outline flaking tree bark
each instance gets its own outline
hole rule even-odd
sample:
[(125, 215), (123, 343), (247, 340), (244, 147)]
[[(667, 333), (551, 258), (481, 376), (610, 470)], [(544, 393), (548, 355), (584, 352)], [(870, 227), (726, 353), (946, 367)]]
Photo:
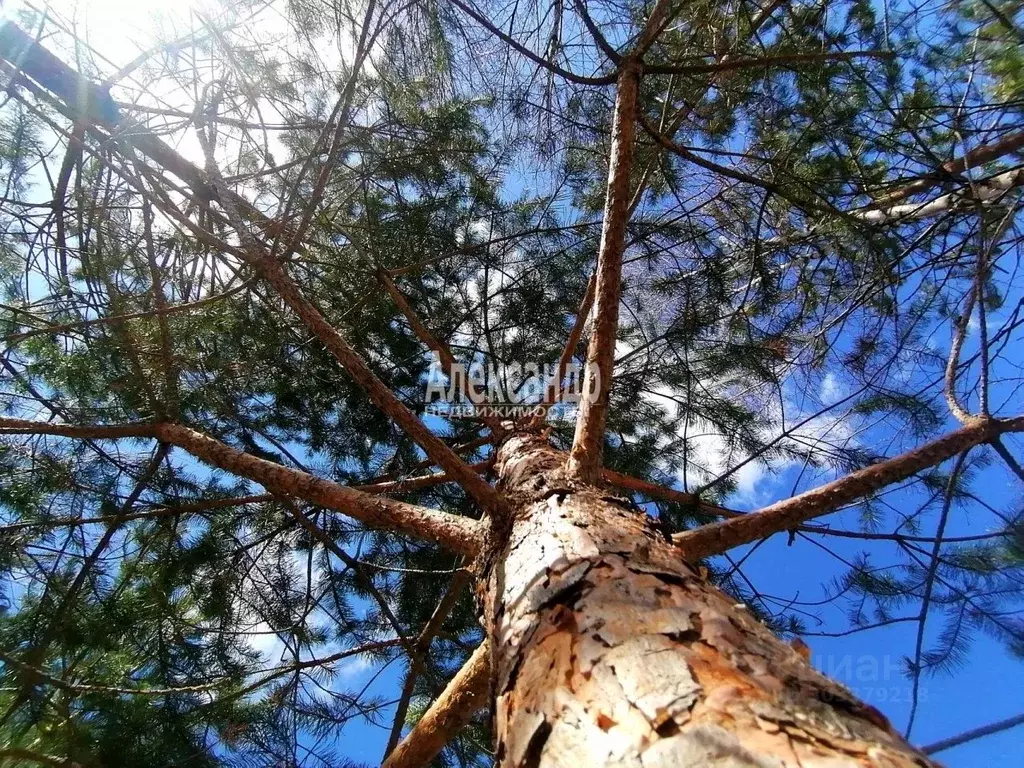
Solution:
[(563, 458), (541, 437), (520, 432), (501, 446), (497, 462), (499, 485), (513, 511), (511, 520), (495, 522), (497, 547), (486, 575), (486, 606), (493, 658), (494, 716), (498, 764), (512, 768), (530, 768), (565, 765), (663, 767), (724, 765), (763, 768), (771, 766), (886, 766), (890, 768), (931, 765), (927, 758), (904, 742), (879, 712), (812, 668), (805, 657), (779, 639), (681, 560), (679, 553), (643, 514), (605, 488), (580, 482), (566, 472)]

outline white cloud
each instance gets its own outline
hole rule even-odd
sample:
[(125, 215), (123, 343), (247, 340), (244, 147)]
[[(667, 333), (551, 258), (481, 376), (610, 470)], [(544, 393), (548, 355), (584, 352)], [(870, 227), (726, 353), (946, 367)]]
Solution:
[[(779, 405), (777, 392), (769, 388), (747, 394), (748, 406), (760, 411), (771, 426), (760, 433), (761, 440), (772, 440), (788, 430), (788, 436), (782, 438), (780, 443), (807, 452), (818, 459), (824, 459), (831, 445), (848, 445), (854, 438), (854, 426), (845, 412), (815, 416), (824, 404), (831, 404), (843, 398), (847, 391), (844, 384), (831, 373), (822, 378), (819, 388), (819, 396), (798, 405), (799, 384), (792, 380), (783, 384), (784, 408)], [(792, 457), (773, 457), (767, 460), (757, 459), (744, 463), (749, 456), (730, 451), (724, 435), (714, 433), (709, 424), (693, 422), (680, 426), (678, 434), (687, 436), (687, 450), (692, 464), (678, 473), (677, 482), (684, 487), (700, 486), (709, 476), (716, 477), (743, 463), (732, 475), (736, 486), (730, 501), (744, 507), (755, 508), (768, 502), (773, 495), (771, 484), (774, 477), (784, 470), (802, 465), (803, 460)], [(685, 392), (673, 392), (663, 384), (644, 395), (647, 400), (671, 410), (678, 399), (685, 399)], [(706, 382), (703, 387), (713, 392), (724, 387), (713, 382)]]

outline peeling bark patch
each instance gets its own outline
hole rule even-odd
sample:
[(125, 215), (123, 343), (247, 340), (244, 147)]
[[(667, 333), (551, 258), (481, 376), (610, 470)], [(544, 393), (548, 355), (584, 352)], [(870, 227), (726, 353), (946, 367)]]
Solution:
[(701, 688), (690, 674), (685, 654), (668, 638), (657, 635), (643, 635), (624, 642), (606, 655), (603, 661), (612, 671), (630, 703), (640, 711), (656, 731), (668, 720), (687, 714), (699, 695)]
[(734, 734), (721, 727), (710, 725), (700, 725), (669, 739), (661, 740), (643, 754), (642, 761), (643, 768), (662, 768), (669, 765), (678, 768), (781, 768), (787, 763), (769, 755), (760, 756), (744, 748)]

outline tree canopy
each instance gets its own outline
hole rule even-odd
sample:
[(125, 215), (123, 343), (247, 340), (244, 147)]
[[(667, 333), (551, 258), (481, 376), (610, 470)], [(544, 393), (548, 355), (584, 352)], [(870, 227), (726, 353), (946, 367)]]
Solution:
[[(551, 410), (545, 429), (555, 446), (587, 464), (576, 424), (597, 425), (595, 473), (658, 523), (703, 572), (777, 633), (806, 640), (899, 627), (908, 734), (923, 708), (921, 681), (962, 668), (979, 642), (1024, 656), (1022, 463), (1020, 197), (1024, 145), (1020, 10), (1014, 3), (834, 0), (689, 2), (242, 1), (169, 12), (143, 39), (98, 28), (66, 5), (5, 7), (0, 37), (0, 173), (0, 337), (0, 762), (75, 765), (357, 765), (349, 733), (394, 747), (486, 636), (470, 586), (486, 513), (505, 503), (492, 481), (496, 419), (428, 414), (425, 390), (435, 359), (501, 366), (586, 361), (588, 339), (607, 332), (611, 393), (601, 418)], [(595, 277), (621, 139), (630, 137), (616, 217), (624, 226), (620, 291)], [(482, 712), (436, 758), (443, 765), (490, 765), (489, 722)], [(766, 552), (800, 577), (764, 588), (747, 572)], [(623, 74), (633, 72), (636, 96), (623, 99)]]

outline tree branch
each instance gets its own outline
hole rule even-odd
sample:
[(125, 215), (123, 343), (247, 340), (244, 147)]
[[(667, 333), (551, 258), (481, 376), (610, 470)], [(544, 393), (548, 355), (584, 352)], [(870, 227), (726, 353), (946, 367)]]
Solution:
[[(257, 265), (263, 275), (381, 408), (394, 419), (427, 453), (432, 460), (460, 482), (475, 499), (485, 507), (500, 506), (501, 500), (490, 486), (477, 476), (381, 383), (302, 294), (277, 262), (269, 260), (256, 242)], [(612, 365), (591, 365), (592, 350), (605, 348), (607, 358), (613, 355), (621, 275), (614, 262), (621, 262), (625, 223), (607, 206), (598, 275), (598, 318), (588, 356), (589, 391), (596, 388), (593, 396), (584, 396), (571, 463), (593, 473), (599, 462)], [(13, 46), (15, 52), (28, 50), (45, 61), (27, 72), (64, 100), (65, 113), (76, 119), (84, 117), (108, 126), (117, 124), (121, 117), (107, 103), (109, 96), (74, 72), (9, 23), (3, 30), (8, 37), (0, 47), (0, 54), (9, 58)], [(236, 208), (236, 229), (243, 210), (247, 218), (265, 226), (269, 220), (242, 198), (198, 169), (150, 134), (136, 132), (126, 137), (136, 148), (187, 182), (203, 196), (220, 199), (225, 209)], [(625, 180), (627, 190), (634, 121), (621, 119), (620, 108), (635, 114), (635, 94), (638, 75), (630, 65), (621, 72), (616, 122), (630, 135), (628, 142), (618, 142), (628, 155), (619, 158), (620, 178), (609, 177), (609, 204), (613, 203), (612, 182)], [(52, 82), (39, 75), (48, 69), (60, 72), (62, 81), (75, 82), (75, 88), (53, 88)], [(84, 111), (74, 108), (68, 100), (71, 92), (87, 94)], [(486, 26), (486, 22), (458, 0), (453, 2)], [(595, 387), (594, 374), (604, 367), (601, 387)], [(735, 60), (729, 66), (745, 66), (751, 62)], [(585, 316), (576, 318), (580, 334)], [(588, 412), (595, 421), (590, 429)], [(623, 94), (622, 84), (627, 85), (628, 94)], [(709, 65), (720, 71), (720, 65)]]
[(688, 506), (697, 506), (702, 513), (730, 518), (744, 516), (746, 513), (718, 506), (702, 500), (699, 495), (661, 486), (629, 475), (605, 468), (601, 470), (601, 475), (604, 480), (617, 487), (643, 494), (647, 496), (677, 503)]
[(920, 751), (926, 754), (934, 754), (986, 736), (998, 733), (1020, 725), (1024, 724), (1024, 713), (984, 726), (966, 731), (955, 736), (921, 747)]
[(656, 127), (648, 120), (646, 116), (641, 114), (638, 119), (645, 132), (661, 147), (700, 167), (726, 177), (756, 186), (776, 194), (780, 194), (780, 187), (776, 184), (726, 166), (709, 161), (687, 148), (660, 133)]
[[(0, 57), (23, 75), (15, 77), (14, 84), (26, 87), (40, 97), (44, 88), (55, 96), (47, 98), (48, 103), (77, 125), (81, 120), (104, 141), (109, 142), (115, 133), (118, 141), (125, 142), (189, 185), (200, 199), (211, 200), (216, 196), (204, 173), (195, 165), (185, 159), (157, 136), (136, 125), (129, 131), (119, 131), (124, 121), (108, 92), (69, 67), (10, 21), (0, 26)], [(228, 191), (244, 217), (266, 228), (273, 221), (238, 194)], [(34, 85), (26, 76), (42, 87)]]
[(1024, 415), (1009, 419), (972, 419), (964, 426), (938, 439), (899, 456), (877, 463), (820, 487), (746, 515), (674, 535), (672, 540), (681, 548), (684, 559), (692, 562), (796, 527), (810, 519), (823, 515), (888, 485), (905, 479), (976, 445), (989, 441), (1003, 433), (1024, 431)]
[(1018, 132), (990, 144), (981, 145), (959, 157), (944, 163), (939, 169), (943, 172), (932, 176), (917, 179), (875, 201), (868, 207), (875, 208), (888, 207), (915, 194), (928, 190), (942, 183), (946, 177), (961, 173), (968, 169), (987, 163), (1024, 148), (1024, 132)]
[(401, 645), (409, 656), (412, 667), (417, 670), (427, 670), (422, 655), (422, 650), (405, 633), (399, 620), (386, 599), (377, 588), (371, 577), (366, 574), (360, 562), (347, 553), (332, 537), (311, 519), (290, 499), (285, 499), (285, 504), (298, 524), (340, 560), (352, 571), (358, 585), (367, 591), (377, 604), (381, 612), (394, 631)]
[[(493, 442), (493, 436), (485, 435), (453, 447), (452, 450), (459, 454), (467, 453), (483, 447)], [(394, 472), (388, 472), (366, 481), (366, 484), (362, 486), (358, 486), (360, 489), (365, 490), (366, 485), (378, 485), (390, 481), (400, 479), (398, 473)], [(413, 465), (406, 470), (409, 472), (414, 472), (434, 466), (434, 462), (428, 458)], [(474, 464), (473, 467), (479, 466)]]
[(1023, 483), (1024, 481), (1024, 469), (1021, 465), (1009, 451), (998, 437), (992, 440), (991, 444), (993, 448), (1006, 464)]
[(562, 382), (584, 332), (594, 299), (596, 286), (596, 274), (592, 274), (588, 281), (584, 296), (574, 319), (574, 323), (559, 359), (556, 383), (556, 387), (546, 393), (540, 406), (541, 411), (533, 418), (533, 426), (539, 426), (544, 423), (549, 409), (561, 395)]
[(924, 585), (921, 608), (918, 616), (914, 658), (911, 675), (912, 679), (911, 703), (907, 726), (904, 732), (905, 738), (910, 738), (919, 705), (919, 690), (921, 678), (926, 624), (934, 587), (935, 577), (940, 561), (941, 549), (957, 483), (969, 453), (969, 449), (959, 454), (947, 481), (942, 508), (939, 517)]
[(657, 74), (700, 74), (726, 72), (742, 69), (790, 65), (828, 61), (846, 61), (862, 58), (891, 59), (895, 57), (894, 53), (878, 51), (853, 51), (845, 52), (802, 54), (788, 54), (758, 58), (740, 59), (703, 64), (687, 65), (646, 65), (644, 71)]
[(83, 768), (82, 764), (78, 763), (67, 757), (50, 755), (36, 752), (25, 748), (17, 747), (0, 748), (0, 760), (13, 759), (18, 761), (22, 764), (26, 762), (63, 768)]
[[(349, 486), (356, 490), (375, 495), (394, 495), (446, 483), (457, 482), (452, 476), (445, 472), (426, 475), (404, 478), (361, 485)], [(475, 472), (485, 472), (492, 464), (492, 459), (474, 463), (468, 466)]]
[(457, 731), (467, 724), (474, 713), (485, 705), (490, 682), (490, 663), (489, 644), (485, 639), (407, 736), (397, 746), (383, 763), (382, 768), (421, 768), (429, 763), (441, 750)]
[[(673, 136), (692, 111), (689, 106), (684, 106), (670, 122), (666, 124), (670, 99), (667, 93), (658, 134), (666, 135), (669, 139)], [(789, 0), (770, 0), (751, 21), (750, 28), (747, 33), (748, 39), (754, 37), (762, 26), (781, 5), (788, 4)], [(660, 159), (656, 154), (647, 164), (642, 173), (630, 205), (631, 212), (640, 202), (645, 184)], [(690, 103), (697, 103), (713, 87), (719, 87), (728, 80), (729, 72), (724, 73), (720, 70), (707, 78), (699, 93)], [(718, 63), (722, 64), (734, 60), (734, 53), (730, 50), (718, 57)], [(671, 94), (671, 82), (668, 90)]]
[(98, 439), (139, 438), (157, 439), (181, 448), (204, 462), (260, 484), (276, 495), (291, 496), (340, 512), (367, 525), (396, 531), (417, 539), (432, 541), (464, 554), (473, 555), (481, 544), (480, 524), (471, 519), (373, 495), (247, 454), (204, 434), (181, 425), (164, 423), (81, 427), (13, 419), (0, 419), (0, 434), (29, 434)]
[(655, 6), (652, 10), (632, 49), (631, 55), (638, 59), (642, 58), (664, 29), (674, 15), (668, 13), (673, 0), (656, 0)]
[(607, 410), (614, 366), (614, 356), (618, 327), (622, 263), (630, 197), (630, 177), (634, 147), (638, 88), (640, 76), (638, 64), (631, 61), (624, 65), (619, 76), (612, 127), (612, 141), (601, 242), (598, 256), (595, 293), (596, 301), (594, 325), (588, 348), (583, 390), (573, 443), (568, 464), (569, 472), (585, 481), (594, 482), (599, 476)]
[(586, 7), (584, 0), (573, 0), (577, 11), (587, 29), (598, 46), (607, 57), (616, 65), (620, 62), (622, 57), (609, 42), (590, 15)]
[(470, 519), (369, 494), (249, 455), (203, 434), (182, 426), (164, 424), (159, 427), (159, 436), (210, 464), (254, 480), (275, 493), (300, 498), (315, 504), (339, 511), (368, 525), (399, 531), (415, 538), (433, 541), (465, 554), (474, 554), (479, 545), (479, 524)]
[[(416, 649), (423, 654), (427, 652), (433, 639), (438, 633), (453, 609), (470, 579), (469, 571), (460, 568), (454, 575), (449, 585), (430, 618), (416, 639)], [(414, 690), (417, 673), (410, 663), (403, 687), (402, 693), (396, 709), (389, 738), (384, 753), (385, 760), (398, 745)]]
[(555, 74), (571, 82), (583, 85), (610, 85), (616, 81), (615, 73), (604, 76), (596, 77), (583, 76), (562, 68), (538, 55), (493, 24), (473, 7), (459, 0), (449, 0), (453, 5), (461, 10), (490, 33), (519, 53), (534, 63)]
[(970, 413), (959, 403), (956, 392), (956, 380), (962, 348), (977, 296), (974, 285), (968, 294), (966, 304), (961, 314), (954, 324), (954, 331), (950, 351), (944, 373), (944, 397), (950, 411), (959, 422), (966, 423), (971, 417)]
[(852, 211), (849, 215), (868, 224), (887, 224), (902, 221), (917, 220), (949, 212), (955, 210), (959, 204), (972, 200), (984, 203), (990, 203), (999, 199), (1008, 191), (1024, 184), (1024, 169), (1017, 168), (978, 181), (966, 189), (945, 194), (926, 202), (918, 203), (907, 203), (881, 208), (874, 205)]
[(41, 528), (74, 527), (100, 523), (108, 524), (118, 521), (129, 521), (143, 519), (154, 519), (201, 513), (214, 510), (272, 501), (275, 497), (270, 494), (260, 494), (199, 502), (191, 504), (174, 506), (157, 506), (140, 512), (92, 517), (71, 517), (15, 523), (0, 526), (0, 534), (14, 531)]
[(221, 193), (220, 201), (243, 243), (243, 256), (272, 287), (285, 303), (320, 341), (383, 413), (394, 421), (435, 463), (448, 472), (483, 509), (493, 512), (504, 509), (505, 503), (501, 496), (419, 419), (373, 372), (361, 357), (353, 350), (313, 303), (304, 294), (286, 271), (247, 230), (230, 195), (226, 195), (226, 186), (215, 163), (212, 146), (199, 132), (207, 157), (207, 172), (215, 189)]
[[(455, 368), (457, 362), (448, 345), (443, 342), (433, 335), (391, 278), (385, 271), (381, 270), (378, 274), (378, 278), (393, 301), (406, 318), (418, 338), (432, 351), (436, 354), (444, 367), (450, 372)], [(480, 419), (496, 436), (500, 436), (504, 432), (499, 419), (489, 416)]]
[(191, 302), (174, 305), (167, 305), (151, 310), (94, 318), (37, 328), (9, 335), (0, 339), (4, 344), (13, 345), (31, 337), (42, 335), (62, 334), (69, 331), (96, 326), (169, 315), (186, 312), (221, 301), (235, 295), (251, 285), (253, 280), (248, 280), (221, 293)]
[(378, 278), (395, 304), (406, 318), (416, 335), (429, 349), (437, 354), (442, 364), (450, 369), (455, 365), (456, 361), (448, 346), (439, 341), (429, 330), (387, 273), (381, 270), (378, 274)]
[(81, 426), (12, 418), (0, 418), (0, 434), (44, 435), (86, 439), (116, 439), (131, 438), (144, 439), (149, 438), (158, 439), (157, 424), (149, 423), (114, 425), (95, 425)]

